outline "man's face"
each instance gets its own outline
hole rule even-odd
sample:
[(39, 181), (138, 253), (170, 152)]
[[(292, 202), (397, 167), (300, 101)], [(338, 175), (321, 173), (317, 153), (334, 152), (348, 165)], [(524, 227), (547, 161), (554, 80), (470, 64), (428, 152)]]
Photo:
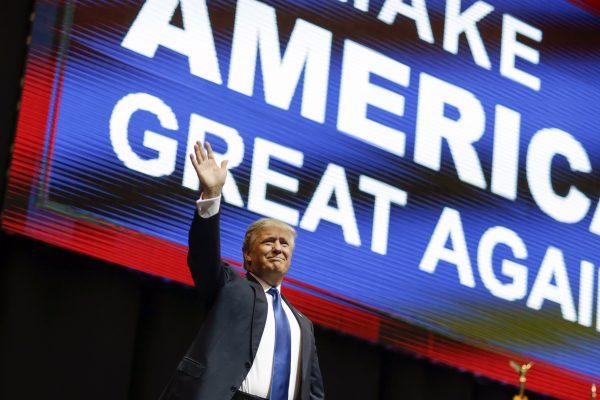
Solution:
[(257, 231), (250, 249), (244, 255), (246, 262), (248, 271), (252, 272), (259, 277), (274, 287), (279, 284), (290, 267), (293, 248), (293, 239), (290, 233), (286, 229), (275, 226), (268, 226)]

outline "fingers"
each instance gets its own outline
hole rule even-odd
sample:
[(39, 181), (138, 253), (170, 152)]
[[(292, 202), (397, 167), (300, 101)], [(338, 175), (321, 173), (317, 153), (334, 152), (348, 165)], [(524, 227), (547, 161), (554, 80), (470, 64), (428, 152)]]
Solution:
[[(194, 147), (194, 153), (190, 153), (190, 158), (192, 163), (196, 170), (205, 162), (209, 160), (215, 161), (215, 155), (209, 142), (204, 142), (204, 147), (200, 141), (197, 141)], [(220, 168), (227, 170), (228, 160), (222, 160)]]
[(200, 141), (198, 141), (194, 146), (195, 151), (197, 160), (199, 164), (207, 160), (207, 156), (203, 149)]
[(199, 165), (197, 160), (194, 154), (192, 153), (189, 154), (190, 158), (190, 159), (194, 168), (198, 171)]
[(214, 154), (211, 146), (209, 142), (205, 141), (204, 146), (205, 146), (208, 159), (214, 159)]

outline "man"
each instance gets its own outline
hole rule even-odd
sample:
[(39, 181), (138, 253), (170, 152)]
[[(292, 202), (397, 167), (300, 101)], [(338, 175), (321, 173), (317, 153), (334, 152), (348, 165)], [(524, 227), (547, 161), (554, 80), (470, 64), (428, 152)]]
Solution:
[(235, 400), (258, 399), (283, 400), (315, 400), (324, 398), (322, 381), (311, 322), (291, 305), (280, 293), (281, 283), (290, 266), (295, 243), (295, 231), (288, 224), (272, 219), (259, 219), (248, 228), (242, 248), (246, 278), (242, 278), (229, 266), (220, 262), (219, 210), (221, 193), (227, 174), (227, 160), (217, 165), (210, 144), (206, 141), (204, 148), (199, 141), (190, 157), (199, 179), (202, 191), (190, 230), (189, 239), (188, 265), (199, 294), (210, 310), (192, 345), (178, 366), (176, 372), (160, 399), (203, 400)]

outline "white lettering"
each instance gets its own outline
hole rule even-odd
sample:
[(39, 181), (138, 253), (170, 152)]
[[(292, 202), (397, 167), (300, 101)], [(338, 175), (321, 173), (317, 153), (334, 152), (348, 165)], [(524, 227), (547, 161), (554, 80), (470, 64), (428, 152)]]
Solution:
[[(358, 9), (362, 11), (367, 12), (369, 8), (369, 0), (354, 0), (353, 3), (354, 4), (354, 8)], [(347, 3), (349, 1), (347, 0), (337, 0), (343, 3)]]
[[(147, 57), (153, 58), (159, 46), (163, 46), (188, 57), (190, 73), (194, 75), (218, 84), (222, 83), (206, 2), (202, 0), (147, 0), (120, 45)], [(173, 15), (180, 3), (184, 29), (169, 24)]]
[(600, 201), (599, 201), (595, 212), (590, 225), (590, 232), (600, 235)]
[(275, 218), (294, 226), (298, 224), (299, 212), (294, 209), (273, 201), (266, 199), (267, 185), (273, 185), (293, 193), (297, 193), (299, 183), (297, 179), (269, 169), (269, 162), (272, 157), (299, 168), (303, 166), (303, 153), (299, 151), (260, 138), (256, 138), (254, 144), (254, 148), (249, 190), (248, 207), (249, 210), (269, 217)]
[(412, 0), (411, 5), (406, 4), (401, 0), (386, 0), (378, 16), (379, 19), (389, 25), (394, 23), (398, 14), (400, 14), (415, 21), (419, 38), (422, 40), (432, 44), (434, 43), (434, 39), (429, 18), (426, 7), (425, 0)]
[(375, 197), (374, 210), (374, 214), (372, 231), (371, 250), (384, 256), (387, 252), (388, 236), (391, 202), (403, 206), (407, 204), (407, 193), (404, 191), (369, 177), (361, 175), (359, 179), (359, 190), (372, 195)]
[(237, 7), (228, 84), (228, 88), (251, 97), (253, 93), (258, 53), (260, 54), (265, 100), (269, 104), (288, 111), (301, 75), (304, 69), (304, 83), (302, 96), (301, 115), (309, 119), (322, 123), (325, 119), (332, 34), (326, 30), (303, 20), (297, 20), (282, 59), (281, 54), (275, 9), (263, 3), (253, 0), (239, 0)]
[[(421, 73), (420, 78), (419, 97), (417, 114), (415, 148), (414, 158), (415, 162), (438, 172), (441, 166), (442, 144), (444, 138), (447, 142), (460, 180), (473, 185), (482, 189), (486, 189), (486, 182), (478, 156), (473, 144), (481, 138), (484, 132), (485, 124), (485, 114), (480, 101), (470, 92), (425, 73)], [(460, 116), (457, 120), (445, 116), (445, 105), (451, 105), (458, 109)]]
[[(545, 300), (549, 300), (560, 305), (563, 318), (574, 323), (577, 319), (576, 313), (563, 254), (561, 250), (551, 246), (547, 251), (542, 262), (541, 266), (527, 301), (527, 306), (535, 310), (540, 310)], [(556, 284), (552, 284), (553, 279)]]
[(478, 267), (482, 281), (486, 287), (495, 296), (510, 301), (518, 300), (524, 298), (527, 292), (527, 269), (524, 265), (503, 258), (501, 270), (502, 275), (512, 279), (510, 283), (504, 283), (498, 279), (494, 273), (492, 263), (494, 251), (499, 243), (508, 246), (511, 250), (515, 258), (522, 260), (527, 259), (527, 250), (521, 238), (515, 232), (503, 227), (497, 226), (487, 230), (482, 237), (479, 243), (478, 250)]
[(541, 82), (540, 78), (523, 71), (516, 68), (515, 63), (517, 57), (521, 58), (533, 64), (538, 64), (540, 56), (538, 50), (530, 47), (522, 43), (517, 40), (517, 34), (522, 35), (537, 42), (541, 42), (542, 38), (542, 31), (513, 17), (508, 14), (504, 14), (501, 39), (500, 66), (500, 74), (534, 90), (539, 91), (541, 86)]
[(112, 146), (118, 158), (130, 169), (155, 177), (170, 175), (175, 170), (175, 166), (178, 143), (175, 139), (169, 138), (149, 130), (144, 131), (143, 146), (158, 152), (158, 157), (151, 159), (142, 159), (134, 152), (128, 140), (128, 128), (131, 117), (135, 112), (144, 111), (154, 114), (158, 119), (162, 127), (174, 131), (178, 129), (178, 123), (175, 115), (170, 107), (157, 97), (144, 93), (133, 93), (125, 96), (118, 101), (114, 108), (110, 118), (109, 127)]
[[(460, 283), (465, 286), (473, 288), (475, 284), (473, 272), (468, 252), (461, 219), (459, 212), (448, 207), (445, 207), (439, 220), (419, 266), (422, 271), (434, 273), (440, 260), (453, 264), (457, 267)], [(452, 249), (444, 247), (449, 238), (452, 245)]]
[(532, 196), (542, 211), (556, 220), (565, 223), (577, 223), (585, 217), (589, 210), (591, 201), (580, 191), (573, 186), (571, 186), (567, 195), (563, 197), (556, 194), (553, 188), (551, 174), (553, 158), (557, 155), (563, 155), (570, 164), (571, 170), (587, 173), (591, 172), (591, 163), (583, 146), (572, 136), (568, 133), (559, 129), (549, 128), (538, 131), (532, 138), (528, 149), (526, 165), (527, 179)]
[(405, 133), (366, 118), (368, 105), (374, 106), (399, 116), (404, 116), (404, 97), (390, 90), (371, 84), (369, 80), (371, 73), (376, 74), (405, 87), (409, 86), (410, 68), (368, 48), (352, 41), (346, 39), (344, 50), (337, 128), (341, 131), (361, 140), (401, 157), (405, 151)]
[[(360, 246), (361, 242), (355, 216), (350, 193), (345, 172), (343, 168), (334, 164), (329, 164), (319, 183), (313, 196), (300, 223), (300, 227), (306, 230), (315, 232), (321, 220), (329, 221), (342, 227), (344, 238), (347, 243), (356, 246)], [(330, 200), (334, 194), (337, 204), (337, 208), (329, 205)]]
[(477, 65), (489, 70), (491, 69), (491, 63), (488, 55), (485, 49), (483, 41), (476, 25), (478, 22), (494, 10), (494, 7), (489, 4), (482, 1), (478, 1), (461, 13), (461, 0), (447, 0), (444, 32), (443, 47), (445, 50), (453, 54), (458, 54), (459, 36), (464, 32), (468, 41), (474, 60)]
[(595, 269), (593, 263), (586, 261), (581, 261), (580, 266), (579, 302), (578, 307), (578, 323), (587, 327), (591, 327), (592, 325), (593, 298)]
[(496, 105), (493, 152), (491, 184), (491, 191), (494, 193), (514, 201), (517, 197), (518, 185), (519, 150), (520, 130), (520, 114), (512, 110), (501, 105)]

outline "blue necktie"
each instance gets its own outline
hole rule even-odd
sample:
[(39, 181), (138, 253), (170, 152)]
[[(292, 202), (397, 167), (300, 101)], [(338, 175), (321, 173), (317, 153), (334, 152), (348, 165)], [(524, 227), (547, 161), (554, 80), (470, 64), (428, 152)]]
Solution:
[(281, 298), (276, 288), (270, 288), (267, 292), (273, 296), (273, 305), (276, 329), (275, 334), (275, 347), (273, 367), (270, 400), (288, 400), (288, 393), (290, 374), (291, 350), (291, 333), (289, 323), (286, 315), (282, 307)]

